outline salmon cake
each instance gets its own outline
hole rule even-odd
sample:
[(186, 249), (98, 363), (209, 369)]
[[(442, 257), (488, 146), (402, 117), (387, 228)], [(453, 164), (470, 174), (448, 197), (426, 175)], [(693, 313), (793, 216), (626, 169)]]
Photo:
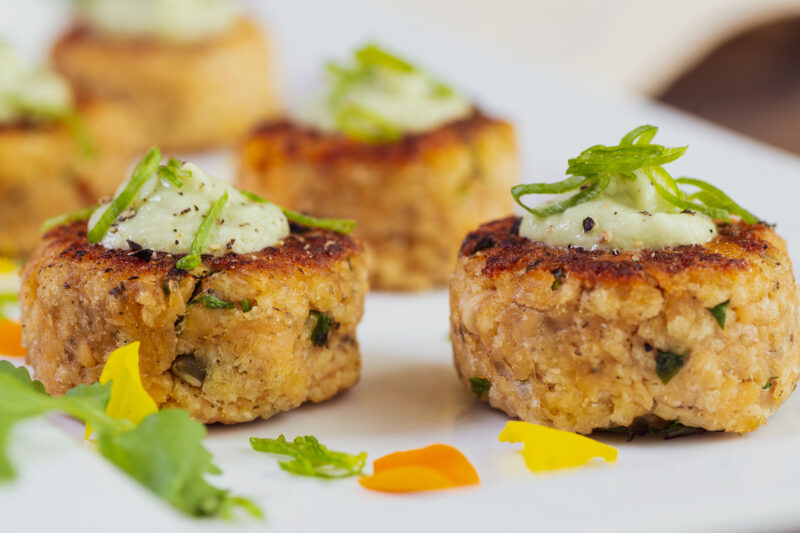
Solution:
[[(524, 420), (582, 433), (649, 423), (657, 429), (669, 424), (716, 431), (747, 432), (758, 428), (792, 394), (800, 374), (798, 291), (785, 242), (768, 226), (729, 199), (722, 191), (700, 180), (672, 179), (661, 166), (684, 152), (650, 144), (655, 128), (645, 127), (615, 147), (596, 146), (570, 161), (570, 183), (525, 185), (515, 188), (515, 197), (534, 192), (562, 194), (521, 217), (511, 217), (484, 224), (465, 238), (451, 283), (451, 332), (455, 365), (462, 380), (491, 405)], [(709, 194), (682, 195), (674, 185), (695, 185)], [(617, 175), (590, 174), (586, 169), (610, 168)], [(587, 190), (596, 194), (574, 199)]]
[(298, 111), (291, 119), (265, 124), (252, 134), (240, 149), (239, 187), (265, 195), (291, 208), (320, 216), (353, 218), (358, 222), (356, 234), (364, 240), (370, 253), (370, 282), (374, 288), (388, 290), (422, 290), (447, 284), (456, 259), (459, 241), (479, 222), (511, 213), (514, 204), (505, 191), (518, 181), (518, 158), (514, 129), (508, 122), (487, 116), (462, 96), (409, 63), (371, 44), (355, 52), (354, 66), (333, 66), (330, 93), (324, 102)]
[[(354, 385), (360, 376), (360, 357), (356, 334), (368, 285), (364, 247), (330, 221), (296, 217), (273, 204), (251, 200), (188, 163), (170, 162), (157, 168), (161, 154), (150, 152), (112, 202), (100, 206), (90, 219), (65, 223), (49, 231), (23, 270), (20, 300), (23, 341), (27, 348), (27, 360), (50, 393), (60, 394), (79, 384), (98, 381), (108, 354), (118, 347), (140, 340), (140, 366), (143, 385), (158, 405), (180, 407), (202, 422), (238, 423), (271, 416), (309, 402), (321, 402)], [(131, 184), (142, 186), (126, 205), (118, 199), (131, 198)], [(180, 187), (162, 177), (170, 173)]]
[(113, 99), (131, 110), (141, 122), (146, 141), (171, 150), (193, 150), (233, 144), (260, 122), (275, 114), (278, 106), (271, 58), (263, 32), (251, 21), (240, 14), (231, 0), (144, 0), (122, 3), (115, 0), (88, 0), (76, 4), (76, 24), (55, 43), (51, 56), (56, 69), (72, 82), (79, 94)]

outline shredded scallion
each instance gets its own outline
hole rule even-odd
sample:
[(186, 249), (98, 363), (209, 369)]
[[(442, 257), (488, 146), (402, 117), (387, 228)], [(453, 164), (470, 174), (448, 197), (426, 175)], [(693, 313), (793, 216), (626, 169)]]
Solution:
[[(751, 224), (758, 222), (759, 218), (740, 206), (721, 190), (702, 180), (684, 177), (675, 179), (661, 166), (676, 160), (686, 152), (687, 147), (668, 148), (650, 143), (659, 129), (653, 125), (643, 125), (632, 130), (625, 135), (617, 146), (595, 145), (585, 150), (576, 157), (568, 160), (567, 179), (553, 183), (534, 183), (515, 186), (511, 190), (512, 196), (517, 203), (533, 215), (542, 218), (562, 212), (569, 208), (588, 201), (600, 194), (608, 185), (611, 179), (631, 179), (637, 171), (651, 182), (659, 196), (670, 205), (685, 210), (700, 212), (714, 219), (729, 222), (732, 214)], [(576, 190), (581, 189), (575, 195), (539, 208), (531, 208), (521, 201), (522, 196), (532, 194), (559, 194)], [(688, 185), (696, 187), (698, 191), (688, 196), (678, 185)]]
[(94, 226), (90, 228), (87, 237), (88, 241), (93, 244), (100, 241), (120, 214), (125, 211), (134, 200), (141, 187), (155, 174), (162, 158), (160, 150), (156, 147), (152, 147), (144, 157), (137, 165), (128, 183), (121, 193), (115, 198)]
[(44, 233), (56, 227), (76, 221), (89, 219), (98, 206), (91, 206), (55, 216), (48, 219), (43, 222), (40, 227), (40, 232)]
[(213, 204), (201, 223), (191, 245), (191, 253), (179, 260), (176, 264), (177, 268), (185, 270), (191, 270), (199, 266), (202, 262), (201, 254), (210, 233), (228, 199), (228, 194), (226, 190), (221, 197)]
[[(352, 232), (355, 227), (355, 221), (350, 219), (339, 219), (317, 218), (309, 216), (281, 207), (282, 211), (289, 221), (311, 227), (330, 230), (338, 233), (345, 234)], [(274, 203), (254, 193), (247, 191), (241, 191), (242, 194), (252, 201), (258, 203), (262, 203), (275, 205)]]

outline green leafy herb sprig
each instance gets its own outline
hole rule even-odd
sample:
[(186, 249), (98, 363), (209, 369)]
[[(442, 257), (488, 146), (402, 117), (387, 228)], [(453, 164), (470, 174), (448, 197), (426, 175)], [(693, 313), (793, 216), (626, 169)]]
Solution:
[(261, 511), (254, 503), (246, 499), (230, 495), (228, 491), (214, 487), (205, 480), (206, 474), (219, 474), (220, 470), (212, 463), (212, 456), (202, 443), (206, 433), (205, 425), (191, 419), (184, 410), (166, 409), (150, 415), (137, 426), (131, 421), (113, 418), (105, 413), (111, 393), (111, 383), (105, 384), (80, 385), (68, 391), (64, 396), (52, 397), (47, 394), (41, 382), (32, 380), (24, 367), (16, 367), (8, 361), (0, 361), (0, 481), (11, 479), (16, 475), (7, 455), (7, 446), (11, 431), (17, 422), (52, 412), (65, 413), (91, 425), (97, 437), (98, 450), (108, 460), (150, 490), (184, 513), (200, 517), (221, 516), (230, 518), (235, 508), (240, 507), (254, 516), (261, 517)]
[[(736, 215), (749, 225), (758, 222), (759, 218), (740, 206), (718, 188), (700, 179), (684, 177), (674, 179), (662, 166), (681, 157), (686, 151), (687, 147), (668, 148), (650, 143), (659, 129), (655, 126), (643, 125), (627, 133), (617, 146), (595, 145), (585, 150), (576, 157), (568, 160), (567, 179), (553, 183), (534, 183), (519, 185), (512, 188), (511, 193), (515, 201), (533, 215), (544, 218), (593, 199), (603, 192), (613, 179), (634, 179), (634, 172), (643, 173), (653, 185), (658, 195), (669, 204), (680, 209), (699, 212), (715, 219), (730, 222), (730, 215)], [(577, 190), (577, 193), (562, 200), (540, 208), (532, 208), (523, 203), (521, 197), (532, 194), (560, 194)], [(678, 185), (687, 185), (697, 188), (696, 192), (689, 194), (682, 190)]]
[(328, 106), (332, 114), (337, 128), (346, 135), (356, 140), (368, 143), (384, 143), (398, 140), (402, 135), (401, 128), (380, 114), (361, 106), (347, 98), (352, 90), (362, 85), (371, 83), (383, 73), (420, 74), (426, 76), (431, 82), (433, 96), (443, 98), (452, 96), (456, 93), (447, 85), (434, 79), (409, 62), (387, 51), (376, 44), (370, 43), (358, 49), (354, 54), (352, 66), (331, 62), (326, 66), (331, 80), (331, 89), (328, 96)]
[(297, 436), (292, 443), (287, 441), (283, 434), (276, 439), (251, 437), (250, 442), (253, 449), (257, 451), (292, 457), (292, 460), (279, 462), (279, 466), (285, 471), (298, 475), (323, 478), (342, 478), (360, 474), (365, 466), (367, 454), (362, 452), (356, 455), (340, 452), (332, 451), (323, 445), (313, 436)]

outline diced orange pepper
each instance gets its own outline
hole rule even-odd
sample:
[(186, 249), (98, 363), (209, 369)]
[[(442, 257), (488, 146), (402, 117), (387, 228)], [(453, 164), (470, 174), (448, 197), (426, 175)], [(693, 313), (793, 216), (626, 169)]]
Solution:
[(20, 325), (7, 319), (0, 319), (0, 355), (15, 357), (22, 357), (26, 355), (26, 350), (22, 345), (22, 331)]
[(475, 484), (479, 484), (479, 477), (474, 468), (461, 452), (451, 446), (440, 444), (435, 444), (424, 448), (393, 453), (379, 459), (373, 463), (373, 475), (360, 478), (359, 483), (368, 489), (386, 492), (411, 492), (442, 489)]

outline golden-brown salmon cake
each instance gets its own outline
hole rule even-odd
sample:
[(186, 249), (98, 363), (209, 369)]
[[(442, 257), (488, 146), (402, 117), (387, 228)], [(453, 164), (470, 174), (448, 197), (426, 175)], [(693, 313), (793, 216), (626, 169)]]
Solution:
[(260, 122), (274, 114), (277, 104), (271, 61), (263, 34), (255, 24), (242, 18), (223, 34), (199, 42), (181, 43), (143, 38), (116, 38), (98, 35), (85, 28), (75, 28), (60, 38), (54, 47), (52, 55), (55, 68), (71, 82), (78, 93), (111, 98), (130, 107), (143, 123), (146, 142), (170, 150), (200, 149), (234, 143)]
[(465, 239), (451, 285), (451, 333), (456, 368), (463, 381), (490, 387), (482, 397), (495, 407), (524, 420), (582, 433), (598, 429), (631, 425), (637, 417), (654, 417), (704, 429), (746, 432), (758, 428), (791, 395), (800, 374), (798, 291), (784, 241), (766, 224), (719, 224), (719, 235), (707, 244), (635, 252), (590, 251), (552, 247), (518, 236), (519, 218), (509, 218), (483, 225)]
[(88, 137), (89, 145), (83, 146), (76, 133), (61, 123), (8, 125), (0, 127), (0, 255), (24, 257), (30, 254), (40, 239), (39, 228), (43, 221), (57, 214), (96, 204), (100, 197), (111, 194), (126, 177), (132, 156), (140, 149), (141, 136), (127, 111), (109, 102), (93, 100), (79, 103), (78, 109)]
[(510, 124), (476, 112), (467, 118), (451, 122), (427, 133), (409, 135), (398, 141), (385, 144), (368, 144), (339, 135), (323, 133), (286, 122), (268, 125), (255, 132), (241, 150), (238, 187), (262, 194), (280, 204), (318, 216), (356, 219), (356, 234), (366, 242), (370, 255), (370, 281), (373, 288), (395, 290), (419, 290), (446, 284), (456, 260), (458, 245), (468, 231), (481, 221), (512, 213), (512, 201), (507, 191), (518, 178), (518, 159), (514, 131)]
[(98, 380), (107, 356), (117, 347), (140, 340), (140, 366), (144, 386), (159, 405), (181, 407), (203, 422), (239, 423), (289, 410), (307, 401), (320, 402), (355, 384), (360, 376), (360, 358), (355, 328), (361, 317), (368, 284), (363, 247), (353, 239), (337, 233), (294, 225), (283, 245), (248, 254), (204, 258), (204, 271), (185, 272), (174, 267), (178, 257), (149, 250), (110, 250), (87, 242), (85, 221), (50, 230), (23, 271), (20, 298), (24, 342), (29, 363), (50, 393), (61, 394), (73, 386)]

